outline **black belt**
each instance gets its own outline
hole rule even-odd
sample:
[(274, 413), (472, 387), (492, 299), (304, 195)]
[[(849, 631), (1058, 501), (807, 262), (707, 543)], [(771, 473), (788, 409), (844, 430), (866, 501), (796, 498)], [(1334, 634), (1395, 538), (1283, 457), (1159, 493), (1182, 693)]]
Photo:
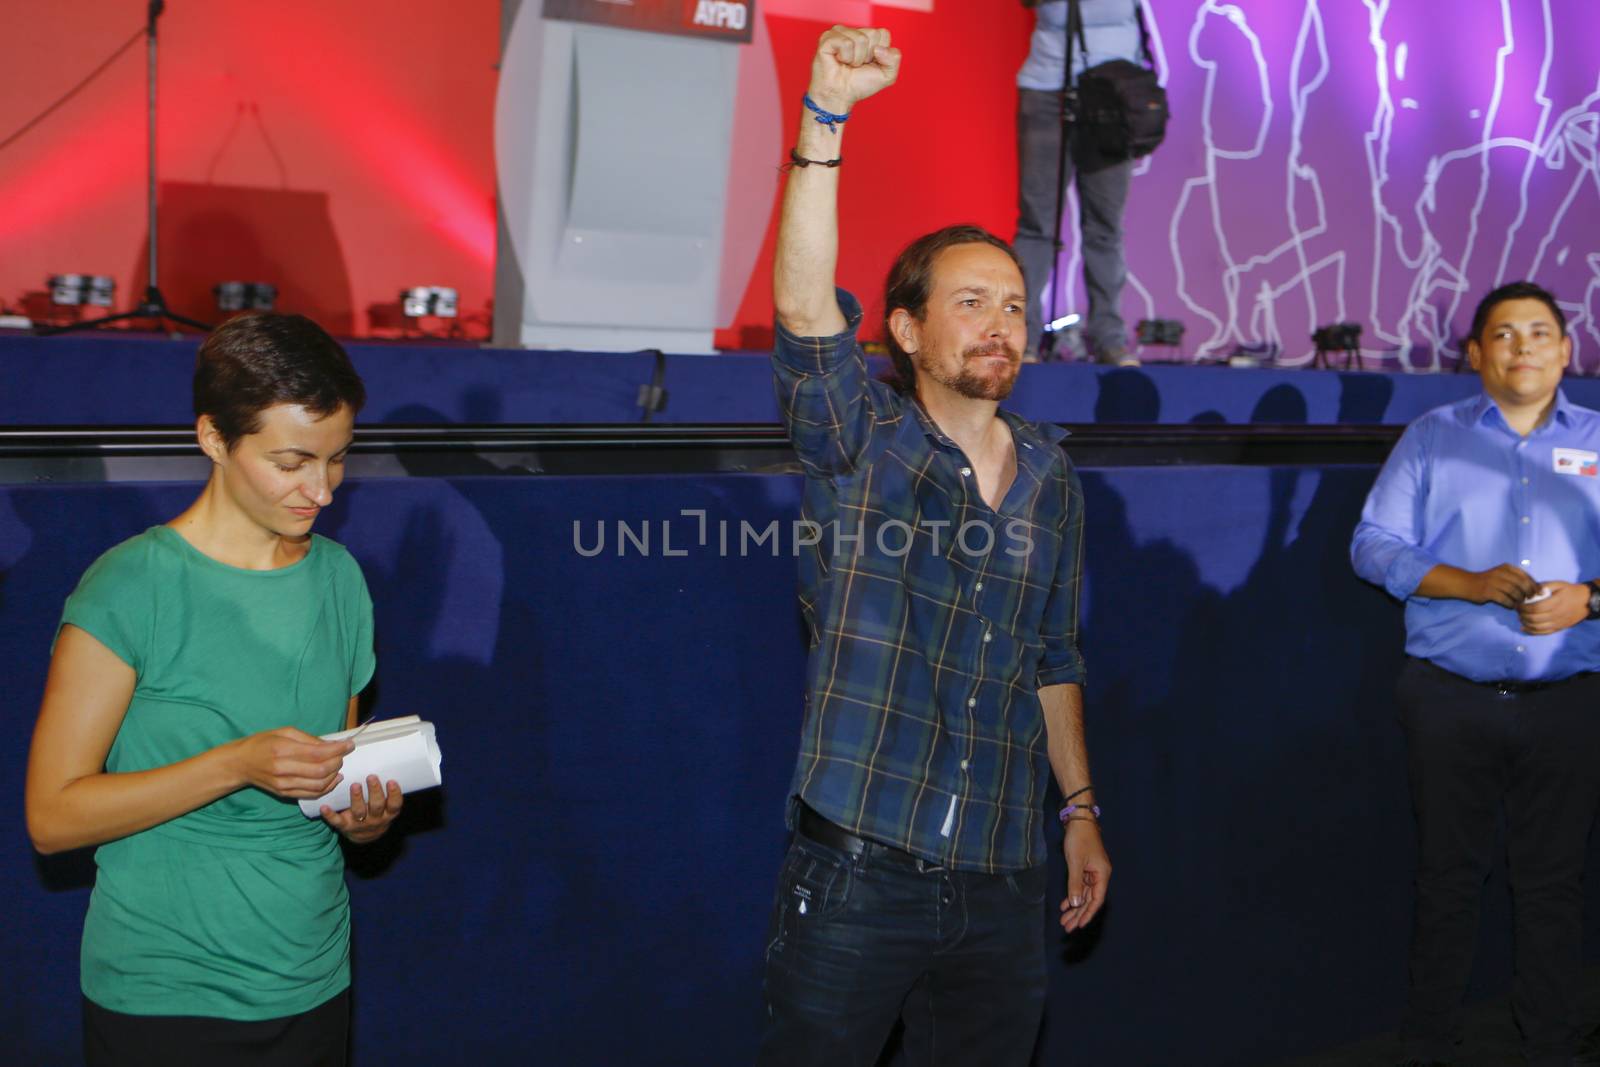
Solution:
[(1583, 672), (1560, 679), (1548, 680), (1520, 680), (1510, 679), (1478, 681), (1455, 673), (1424, 659), (1418, 659), (1422, 664), (1453, 679), (1473, 685), (1493, 690), (1502, 697), (1517, 696), (1550, 689), (1592, 677), (1597, 672)]
[(1509, 679), (1475, 682), (1473, 683), (1493, 690), (1500, 696), (1515, 696), (1549, 689), (1574, 679), (1569, 678), (1553, 681), (1524, 681)]
[(921, 860), (906, 851), (869, 838), (859, 836), (823, 817), (803, 802), (799, 802), (796, 832), (814, 842), (845, 853), (854, 858), (869, 854), (892, 858), (923, 869), (935, 869), (934, 865)]

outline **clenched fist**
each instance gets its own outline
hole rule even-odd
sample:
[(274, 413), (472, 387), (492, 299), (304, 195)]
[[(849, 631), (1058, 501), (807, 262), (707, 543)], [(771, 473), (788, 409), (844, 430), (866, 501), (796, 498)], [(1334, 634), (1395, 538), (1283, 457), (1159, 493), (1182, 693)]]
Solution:
[(854, 29), (836, 25), (822, 35), (814, 58), (809, 94), (815, 103), (826, 110), (840, 114), (848, 113), (856, 103), (893, 84), (897, 77), (901, 61), (900, 51), (891, 47), (888, 30), (868, 28)]

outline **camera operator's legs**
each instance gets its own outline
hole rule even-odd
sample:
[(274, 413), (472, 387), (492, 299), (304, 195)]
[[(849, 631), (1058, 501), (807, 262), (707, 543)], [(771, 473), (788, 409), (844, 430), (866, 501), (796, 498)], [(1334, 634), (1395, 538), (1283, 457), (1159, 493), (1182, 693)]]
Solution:
[[(1059, 93), (1019, 89), (1018, 120), (1019, 216), (1014, 245), (1022, 264), (1027, 295), (1027, 351), (1037, 354), (1042, 334), (1043, 318), (1041, 304), (1043, 289), (1053, 269), (1055, 236), (1050, 231), (1056, 220), (1058, 190), (1057, 177), (1060, 167), (1061, 106)], [(1064, 181), (1071, 181), (1072, 164), (1069, 157)], [(1064, 305), (1058, 301), (1053, 313), (1060, 315)]]
[(1089, 311), (1087, 333), (1099, 361), (1126, 364), (1138, 362), (1129, 353), (1126, 331), (1119, 304), (1126, 277), (1124, 250), (1123, 220), (1134, 164), (1131, 160), (1092, 170), (1080, 168), (1077, 174), (1084, 269)]

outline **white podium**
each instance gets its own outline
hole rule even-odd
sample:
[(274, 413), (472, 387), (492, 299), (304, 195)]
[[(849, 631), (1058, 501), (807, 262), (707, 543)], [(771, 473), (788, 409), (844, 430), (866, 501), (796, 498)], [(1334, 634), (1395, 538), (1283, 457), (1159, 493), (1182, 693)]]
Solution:
[(505, 36), (495, 121), (502, 239), (496, 277), (495, 344), (531, 347), (614, 351), (653, 348), (677, 352), (710, 352), (718, 315), (718, 299), (740, 46), (721, 41), (652, 33), (543, 18), (543, 0), (523, 0)]

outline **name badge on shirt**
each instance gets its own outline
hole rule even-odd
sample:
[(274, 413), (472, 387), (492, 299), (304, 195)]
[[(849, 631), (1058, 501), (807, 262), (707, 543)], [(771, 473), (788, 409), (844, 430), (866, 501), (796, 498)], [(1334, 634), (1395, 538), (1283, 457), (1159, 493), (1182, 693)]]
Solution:
[(1553, 468), (1556, 473), (1576, 476), (1591, 477), (1600, 476), (1600, 455), (1593, 451), (1565, 448), (1554, 448), (1553, 453)]

